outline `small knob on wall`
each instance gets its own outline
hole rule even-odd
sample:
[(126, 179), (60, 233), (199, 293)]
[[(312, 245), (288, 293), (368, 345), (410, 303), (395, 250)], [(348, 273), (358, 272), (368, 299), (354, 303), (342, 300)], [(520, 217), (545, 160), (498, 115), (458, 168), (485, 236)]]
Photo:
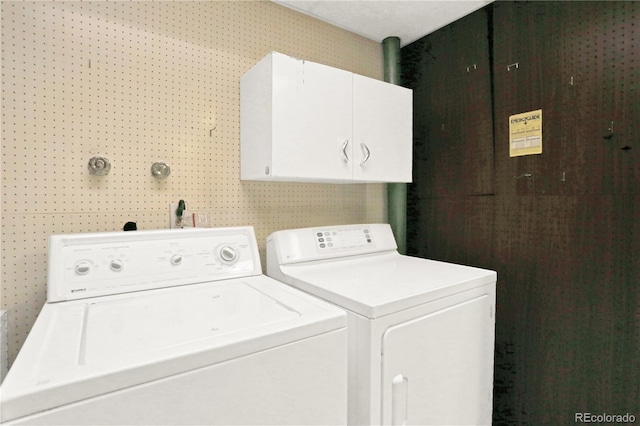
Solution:
[(154, 177), (159, 179), (163, 179), (167, 178), (170, 174), (171, 170), (169, 165), (163, 162), (155, 162), (151, 167), (151, 172)]
[(97, 156), (93, 157), (89, 160), (88, 167), (90, 174), (99, 176), (103, 176), (107, 175), (110, 171), (111, 167), (109, 160), (104, 157)]

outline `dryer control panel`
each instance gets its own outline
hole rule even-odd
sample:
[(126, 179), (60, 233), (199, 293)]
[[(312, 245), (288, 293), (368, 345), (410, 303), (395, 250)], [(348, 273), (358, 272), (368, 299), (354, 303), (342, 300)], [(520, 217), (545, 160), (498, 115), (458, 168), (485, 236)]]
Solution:
[(270, 235), (267, 240), (267, 254), (268, 262), (275, 262), (279, 264), (294, 263), (378, 252), (398, 250), (391, 228), (388, 224), (359, 224), (357, 225), (346, 225), (278, 231)]
[(359, 227), (349, 228), (322, 229), (316, 230), (316, 240), (317, 246), (320, 251), (332, 251), (346, 249), (371, 248), (375, 247), (374, 237), (369, 227), (357, 226)]
[(48, 302), (99, 296), (248, 276), (261, 275), (261, 267), (253, 227), (236, 228), (223, 228), (143, 231), (112, 233), (96, 233), (57, 235), (50, 237), (49, 253)]

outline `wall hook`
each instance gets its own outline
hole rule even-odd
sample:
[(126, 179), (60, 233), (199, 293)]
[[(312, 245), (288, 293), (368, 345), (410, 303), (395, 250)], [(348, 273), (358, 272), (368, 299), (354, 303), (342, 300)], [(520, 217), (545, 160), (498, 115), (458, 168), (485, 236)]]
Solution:
[(605, 136), (603, 136), (603, 138), (608, 140), (612, 138), (614, 135), (614, 123), (612, 120), (608, 129), (609, 134)]
[(524, 177), (528, 178), (532, 177), (532, 174), (530, 173), (525, 173), (523, 174), (522, 174), (518, 176), (514, 176), (514, 179), (519, 179)]

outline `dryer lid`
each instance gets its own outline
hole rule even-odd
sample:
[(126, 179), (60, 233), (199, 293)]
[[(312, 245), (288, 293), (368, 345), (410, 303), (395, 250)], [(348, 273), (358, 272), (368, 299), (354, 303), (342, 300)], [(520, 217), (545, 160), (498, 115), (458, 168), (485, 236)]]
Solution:
[(373, 319), (477, 287), (496, 282), (497, 275), (495, 271), (401, 255), (396, 252), (390, 252), (285, 265), (280, 265), (280, 271), (284, 276), (285, 282), (363, 316)]
[(239, 357), (345, 327), (347, 315), (339, 309), (264, 276), (238, 279), (59, 303), (46, 304), (2, 386), (2, 422), (94, 396)]

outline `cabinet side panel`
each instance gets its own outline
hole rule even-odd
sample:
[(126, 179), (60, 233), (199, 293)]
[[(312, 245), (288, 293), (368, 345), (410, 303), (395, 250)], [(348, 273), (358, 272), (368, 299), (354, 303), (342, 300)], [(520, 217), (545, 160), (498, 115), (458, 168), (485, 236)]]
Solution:
[(265, 169), (271, 169), (272, 125), (272, 109), (273, 75), (273, 53), (265, 57), (240, 78), (240, 111), (241, 165), (241, 180), (256, 180), (265, 179)]

